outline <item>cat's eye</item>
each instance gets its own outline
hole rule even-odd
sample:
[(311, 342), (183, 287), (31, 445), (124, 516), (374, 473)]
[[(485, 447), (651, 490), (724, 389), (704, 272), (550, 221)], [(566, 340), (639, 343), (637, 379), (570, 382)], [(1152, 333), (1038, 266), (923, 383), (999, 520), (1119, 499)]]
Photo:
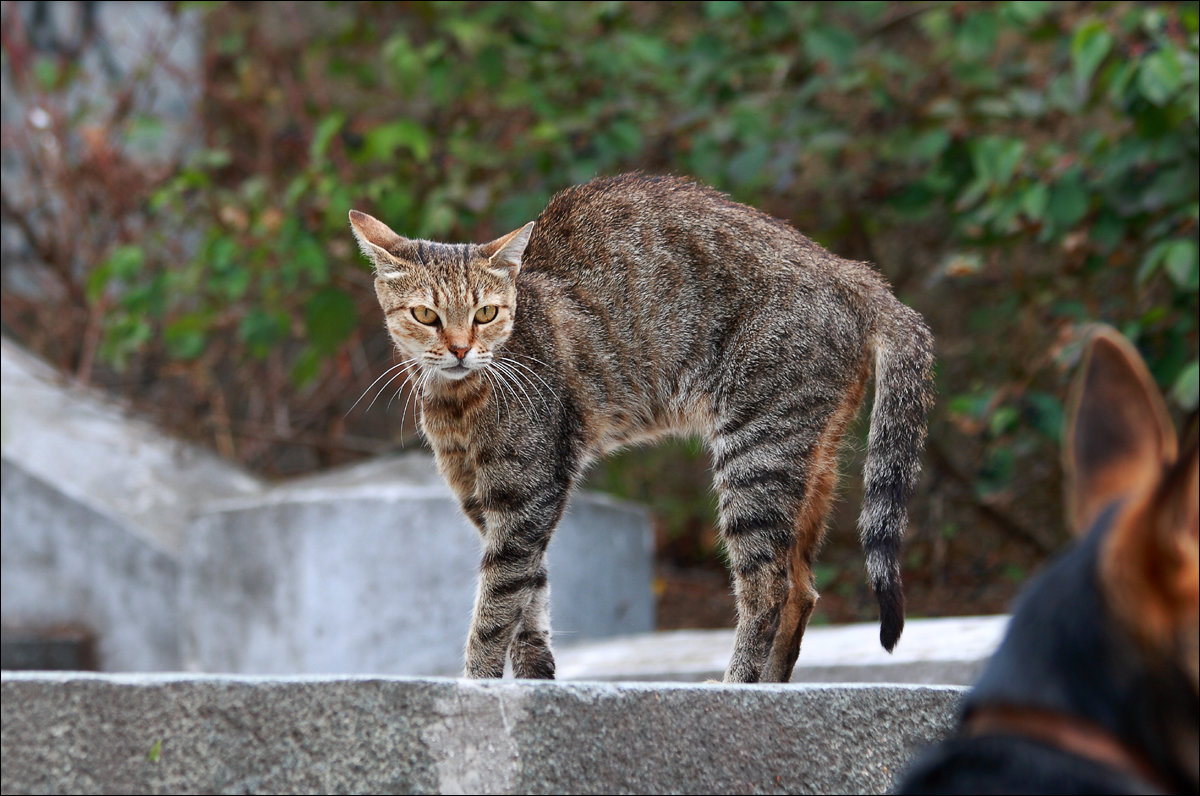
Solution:
[(426, 325), (434, 325), (439, 321), (439, 317), (434, 310), (426, 306), (421, 306), (412, 307), (411, 312), (414, 318), (419, 322)]
[(485, 324), (493, 320), (497, 316), (498, 308), (494, 305), (488, 305), (482, 307), (476, 311), (474, 318), (477, 323)]

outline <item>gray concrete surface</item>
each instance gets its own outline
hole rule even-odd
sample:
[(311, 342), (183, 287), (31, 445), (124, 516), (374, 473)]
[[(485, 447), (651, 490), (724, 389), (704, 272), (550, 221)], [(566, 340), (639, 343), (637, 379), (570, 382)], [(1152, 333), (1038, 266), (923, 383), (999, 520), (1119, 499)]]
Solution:
[(178, 557), (130, 531), (128, 526), (83, 503), (66, 498), (60, 491), (4, 458), (0, 465), (0, 592), (5, 626), (44, 628), (78, 624), (95, 632), (97, 661), (109, 670), (172, 670), (181, 668), (179, 625), (180, 610), (178, 589), (180, 566)]
[[(215, 504), (195, 522), (187, 543), (182, 586), (185, 620), (184, 660), (190, 670), (219, 672), (326, 673), (349, 672), (459, 674), (474, 595), (480, 539), (425, 456), (374, 461), (281, 486), (260, 496)], [(590, 495), (576, 495), (548, 551), (551, 580), (551, 614), (557, 638), (592, 639), (653, 629), (652, 551), (648, 517), (641, 509)], [(405, 670), (397, 672), (396, 661), (405, 660)]]
[(65, 382), (57, 371), (7, 339), (0, 339), (0, 448), (10, 464), (53, 487), (66, 499), (111, 519), (164, 552), (177, 554), (182, 548), (186, 527), (201, 506), (211, 500), (256, 494), (265, 487), (258, 479), (223, 461), (209, 451), (171, 438), (146, 421), (128, 415), (123, 409), (93, 391), (77, 389)]
[[(0, 619), (6, 628), (35, 629), (77, 624), (96, 634), (98, 666), (107, 671), (199, 671), (255, 674), (360, 673), (424, 675), (458, 673), (474, 593), (480, 541), (425, 453), (390, 457), (278, 485), (268, 485), (207, 452), (175, 440), (91, 392), (65, 385), (54, 371), (7, 340), (0, 342), (2, 476), (0, 568)], [(552, 613), (560, 640), (592, 639), (653, 629), (652, 536), (644, 510), (600, 497), (577, 494), (549, 549)]]
[(954, 687), (892, 686), (747, 686), (570, 684), (367, 678), (196, 678), (168, 676), (13, 674), (2, 675), (3, 792), (8, 793), (692, 793), (883, 793), (917, 749), (947, 733), (962, 690)]
[[(984, 663), (1000, 643), (1008, 623), (1009, 616), (910, 619), (894, 652), (889, 654), (878, 643), (879, 628), (876, 622), (831, 626), (810, 626), (805, 634), (792, 683), (874, 682), (969, 685), (975, 681)], [(733, 630), (684, 630), (615, 638), (557, 648), (558, 676), (563, 680), (644, 681), (701, 681), (721, 678), (733, 647)]]

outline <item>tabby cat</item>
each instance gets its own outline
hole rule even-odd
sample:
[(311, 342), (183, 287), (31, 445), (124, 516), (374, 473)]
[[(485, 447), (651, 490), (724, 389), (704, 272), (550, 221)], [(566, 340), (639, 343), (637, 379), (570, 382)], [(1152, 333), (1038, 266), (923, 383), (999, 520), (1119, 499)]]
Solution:
[(903, 629), (903, 597), (897, 553), (907, 522), (905, 505), (918, 473), (931, 394), (932, 336), (918, 314), (897, 300), (871, 266), (834, 256), (785, 223), (683, 178), (634, 174), (596, 180), (558, 193), (535, 221), (484, 245), (438, 243), (403, 238), (377, 219), (353, 210), (349, 220), (360, 247), (375, 267), (378, 299), (418, 396), (421, 429), (435, 452), (437, 465), (484, 540), (479, 584), (466, 650), (465, 674), (474, 678), (502, 677), (507, 657), (517, 678), (553, 678), (545, 551), (574, 487), (592, 460), (616, 448), (673, 434), (701, 436), (711, 449), (722, 536), (732, 568), (739, 624), (726, 682), (787, 681), (816, 598), (813, 568), (837, 479), (838, 448), (846, 426), (855, 414), (874, 366), (876, 389), (865, 470), (865, 499), (859, 525), (870, 579), (881, 608), (881, 643), (891, 651)]

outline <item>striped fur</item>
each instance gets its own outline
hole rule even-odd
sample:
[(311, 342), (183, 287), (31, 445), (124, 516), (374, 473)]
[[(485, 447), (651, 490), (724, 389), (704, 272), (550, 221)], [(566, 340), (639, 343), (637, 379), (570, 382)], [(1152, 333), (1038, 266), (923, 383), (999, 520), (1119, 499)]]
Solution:
[[(501, 677), (507, 658), (518, 677), (553, 677), (545, 551), (573, 487), (591, 461), (618, 447), (671, 434), (701, 435), (712, 451), (722, 531), (732, 567), (739, 621), (727, 682), (783, 681), (789, 679), (816, 596), (812, 569), (836, 483), (838, 447), (874, 370), (876, 385), (861, 528), (869, 576), (881, 604), (883, 645), (891, 650), (904, 623), (898, 552), (906, 522), (905, 503), (917, 476), (931, 394), (932, 338), (919, 316), (898, 301), (870, 265), (837, 258), (786, 224), (685, 179), (634, 174), (594, 181), (557, 194), (534, 223), (483, 246), (409, 241), (369, 216), (352, 211), (351, 224), (361, 247), (377, 268), (376, 288), (390, 331), (419, 391), (420, 424), (442, 472), (482, 535), (484, 550), (466, 657), (467, 676)], [(417, 305), (436, 309), (440, 322), (425, 326), (412, 315)], [(494, 321), (474, 322), (478, 308), (498, 307)]]

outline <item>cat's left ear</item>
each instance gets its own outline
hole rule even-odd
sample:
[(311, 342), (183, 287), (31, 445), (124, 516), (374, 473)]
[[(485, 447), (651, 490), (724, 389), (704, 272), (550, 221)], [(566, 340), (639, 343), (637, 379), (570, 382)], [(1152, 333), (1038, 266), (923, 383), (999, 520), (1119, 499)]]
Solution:
[(531, 236), (534, 226), (534, 222), (530, 222), (517, 230), (481, 246), (482, 253), (489, 258), (489, 268), (501, 272), (510, 278), (514, 278), (519, 270), (522, 262), (522, 258)]

